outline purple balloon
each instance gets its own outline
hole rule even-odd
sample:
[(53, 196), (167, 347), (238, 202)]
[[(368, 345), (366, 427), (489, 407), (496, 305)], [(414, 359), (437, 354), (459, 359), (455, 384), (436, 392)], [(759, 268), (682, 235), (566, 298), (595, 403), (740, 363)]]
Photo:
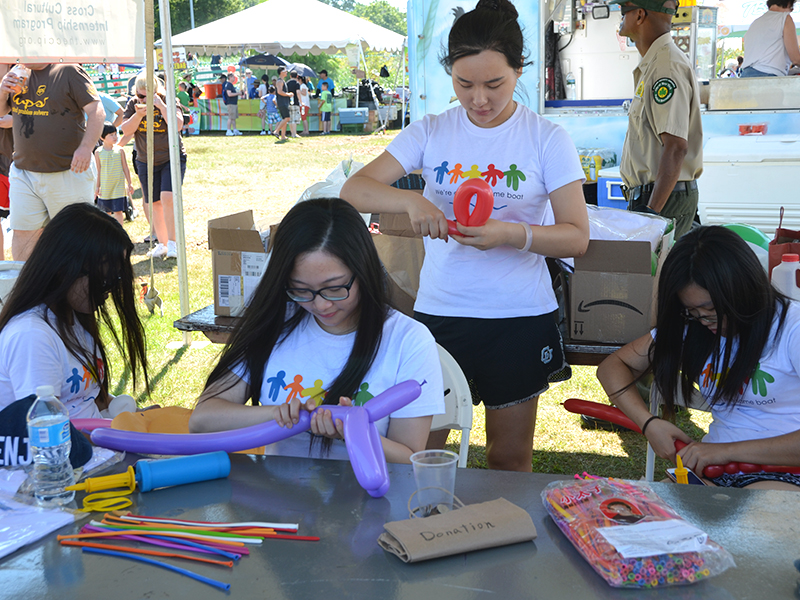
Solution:
[(333, 418), (343, 420), (347, 451), (359, 484), (373, 497), (382, 497), (389, 489), (389, 477), (381, 441), (375, 422), (410, 403), (420, 395), (422, 385), (412, 379), (394, 386), (371, 399), (365, 406), (321, 406), (311, 412), (301, 411), (298, 423), (290, 428), (281, 427), (274, 421), (239, 429), (221, 432), (197, 434), (160, 434), (133, 432), (106, 428), (95, 429), (90, 436), (95, 445), (116, 450), (147, 454), (191, 455), (216, 451), (234, 452), (277, 442), (306, 431), (310, 428), (311, 414), (317, 410), (330, 410)]

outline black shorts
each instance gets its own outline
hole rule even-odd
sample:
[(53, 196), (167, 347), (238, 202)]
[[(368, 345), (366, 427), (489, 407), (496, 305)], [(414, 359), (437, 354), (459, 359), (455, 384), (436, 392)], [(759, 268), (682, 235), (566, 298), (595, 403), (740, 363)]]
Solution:
[(721, 487), (743, 488), (757, 482), (764, 481), (775, 481), (793, 484), (800, 487), (800, 475), (788, 473), (756, 472), (758, 473), (740, 473), (732, 475), (725, 473), (719, 477), (711, 479), (714, 484)]
[(488, 319), (434, 316), (415, 312), (414, 317), (429, 328), (438, 343), (450, 353), (460, 366), (471, 386), (475, 405), (482, 402), (487, 409), (505, 408), (532, 399), (547, 390), (550, 382), (561, 381), (571, 377), (571, 369), (566, 362), (562, 339), (555, 320), (556, 312), (538, 316), (497, 319)]
[(100, 209), (107, 213), (120, 212), (125, 211), (127, 203), (127, 197), (119, 197), (121, 198), (107, 199), (97, 199), (97, 204)]
[(290, 115), (289, 108), (289, 104), (278, 103), (277, 107), (282, 119), (288, 119)]
[[(163, 192), (172, 192), (172, 184), (170, 168), (170, 161), (153, 167), (153, 189), (155, 202), (160, 202), (160, 194)], [(145, 203), (148, 203), (147, 168), (147, 164), (136, 160), (136, 170), (141, 186)], [(185, 157), (180, 160), (180, 179), (183, 183), (186, 169), (186, 161)]]

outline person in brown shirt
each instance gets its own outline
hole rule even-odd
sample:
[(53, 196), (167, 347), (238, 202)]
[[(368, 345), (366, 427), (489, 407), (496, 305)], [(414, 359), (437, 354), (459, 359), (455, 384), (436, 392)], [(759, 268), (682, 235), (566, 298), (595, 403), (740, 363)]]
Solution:
[(13, 70), (7, 73), (0, 84), (0, 117), (11, 112), (14, 143), (13, 163), (9, 170), (11, 226), (14, 231), (12, 253), (15, 260), (26, 260), (38, 239), (42, 229), (57, 212), (66, 206), (78, 202), (92, 202), (96, 176), (92, 153), (102, 129), (105, 114), (92, 81), (80, 66), (69, 64), (29, 64), (30, 77), (21, 80)]
[[(172, 187), (168, 129), (166, 114), (166, 92), (163, 82), (156, 78), (156, 92), (153, 98), (154, 109), (153, 128), (154, 137), (153, 148), (153, 221), (150, 225), (155, 231), (159, 243), (152, 249), (152, 255), (157, 258), (177, 258)], [(147, 163), (146, 117), (147, 83), (145, 75), (140, 75), (135, 81), (135, 96), (128, 101), (123, 114), (123, 121), (120, 127), (124, 139), (133, 134), (136, 154), (136, 170), (143, 193), (145, 214), (149, 220), (148, 202)], [(181, 138), (178, 136), (180, 159), (179, 171), (182, 182), (186, 169), (186, 154)], [(183, 126), (183, 116), (180, 104), (176, 102), (175, 110), (178, 132)]]

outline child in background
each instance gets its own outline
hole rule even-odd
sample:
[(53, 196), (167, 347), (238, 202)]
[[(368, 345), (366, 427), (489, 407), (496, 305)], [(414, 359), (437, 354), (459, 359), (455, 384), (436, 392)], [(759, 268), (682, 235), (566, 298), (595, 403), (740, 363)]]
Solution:
[(117, 130), (112, 124), (105, 122), (101, 138), (102, 146), (95, 150), (95, 159), (97, 167), (97, 180), (95, 188), (95, 195), (98, 199), (98, 207), (108, 214), (112, 214), (121, 225), (124, 221), (124, 213), (128, 196), (133, 194), (131, 179), (123, 148), (116, 145), (118, 139)]
[(266, 97), (266, 112), (269, 130), (270, 134), (279, 135), (274, 131), (273, 127), (281, 121), (277, 106), (276, 93), (275, 85), (270, 85), (268, 89), (268, 93)]
[(262, 130), (260, 135), (267, 135), (267, 133), (271, 133), (271, 127), (269, 127), (267, 119), (267, 112), (266, 108), (267, 104), (268, 84), (268, 77), (264, 74), (261, 78), (261, 82), (257, 89), (257, 97), (260, 99), (259, 108), (257, 115), (261, 120)]
[(184, 82), (179, 82), (179, 90), (176, 95), (176, 96), (181, 107), (184, 118), (184, 125), (181, 132), (184, 136), (188, 134), (188, 127), (190, 120), (190, 108), (193, 104), (190, 95), (187, 90), (188, 90), (187, 84)]
[(322, 125), (322, 135), (326, 135), (330, 133), (331, 127), (332, 95), (330, 91), (328, 91), (328, 82), (321, 82), (322, 90), (320, 94), (319, 106), (320, 108), (320, 117)]

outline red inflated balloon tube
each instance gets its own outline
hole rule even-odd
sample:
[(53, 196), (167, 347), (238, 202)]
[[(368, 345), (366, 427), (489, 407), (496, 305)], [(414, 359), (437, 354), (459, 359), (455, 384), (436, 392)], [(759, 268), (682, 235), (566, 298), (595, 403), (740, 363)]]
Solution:
[[(484, 225), (488, 221), (493, 209), (494, 198), (491, 186), (484, 179), (474, 178), (466, 181), (459, 186), (455, 193), (453, 200), (453, 207), (456, 221), (462, 225), (472, 227)], [(464, 236), (458, 231), (456, 222), (448, 219), (448, 235)], [(472, 197), (475, 197), (475, 209), (470, 213)]]
[[(581, 414), (608, 421), (630, 429), (641, 434), (640, 428), (619, 409), (609, 405), (577, 399), (568, 399), (563, 404), (565, 409), (572, 413)], [(761, 465), (748, 463), (732, 462), (725, 465), (710, 465), (704, 468), (703, 475), (708, 478), (712, 479), (720, 476), (724, 473), (735, 474), (740, 472), (747, 473), (768, 472), (781, 473), (800, 474), (800, 467), (795, 467), (772, 465)], [(684, 441), (675, 440), (675, 451), (679, 451), (687, 445)]]

